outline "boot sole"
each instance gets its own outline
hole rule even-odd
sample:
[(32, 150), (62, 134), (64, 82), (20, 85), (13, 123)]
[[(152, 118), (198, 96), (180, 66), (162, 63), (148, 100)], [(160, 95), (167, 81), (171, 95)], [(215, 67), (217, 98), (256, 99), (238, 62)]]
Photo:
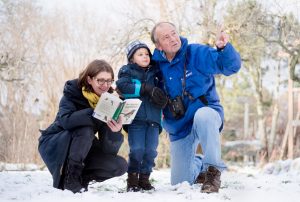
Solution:
[(220, 190), (214, 191), (216, 190), (201, 190), (201, 193), (208, 193), (206, 194), (213, 193), (218, 193), (219, 191)]

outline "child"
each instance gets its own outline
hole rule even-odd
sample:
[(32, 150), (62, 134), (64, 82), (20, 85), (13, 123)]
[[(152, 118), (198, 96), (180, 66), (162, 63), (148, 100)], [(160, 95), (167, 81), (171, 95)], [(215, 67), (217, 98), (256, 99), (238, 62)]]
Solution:
[(137, 97), (143, 101), (132, 124), (125, 126), (124, 128), (128, 133), (128, 140), (130, 149), (129, 156), (129, 160), (127, 186), (127, 192), (131, 191), (136, 192), (140, 190), (154, 190), (154, 188), (149, 181), (149, 177), (153, 167), (155, 166), (154, 160), (157, 155), (157, 150), (159, 134), (162, 128), (160, 124), (161, 122), (161, 109), (164, 108), (167, 103), (167, 98), (163, 91), (157, 86), (161, 86), (161, 81), (158, 67), (151, 62), (151, 53), (147, 45), (139, 41), (134, 41), (128, 45), (126, 49), (128, 64), (123, 66), (120, 70), (118, 75), (117, 88), (124, 98), (135, 98)]

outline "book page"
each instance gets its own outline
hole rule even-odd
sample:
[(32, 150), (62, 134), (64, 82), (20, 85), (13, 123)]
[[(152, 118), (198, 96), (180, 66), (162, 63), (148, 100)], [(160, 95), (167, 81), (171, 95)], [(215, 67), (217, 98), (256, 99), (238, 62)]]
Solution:
[(121, 106), (122, 100), (116, 96), (112, 94), (106, 92), (102, 94), (99, 100), (95, 109), (94, 110), (93, 116), (98, 119), (103, 121), (106, 122), (109, 120), (111, 120), (118, 108), (119, 107)]
[(123, 124), (130, 124), (133, 120), (142, 102), (140, 99), (126, 99), (125, 101), (125, 105), (121, 114), (122, 118)]

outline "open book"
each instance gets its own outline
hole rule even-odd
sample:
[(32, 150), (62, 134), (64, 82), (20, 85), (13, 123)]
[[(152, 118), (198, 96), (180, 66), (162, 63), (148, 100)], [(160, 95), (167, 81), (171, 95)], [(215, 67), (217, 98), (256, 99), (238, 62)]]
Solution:
[(122, 116), (122, 120), (123, 124), (130, 124), (133, 120), (140, 106), (142, 101), (139, 99), (128, 99), (122, 100), (118, 97), (112, 94), (106, 92), (102, 94), (101, 94), (100, 98), (93, 113), (93, 117), (94, 117), (105, 122), (112, 119), (116, 121), (118, 120), (119, 116)]

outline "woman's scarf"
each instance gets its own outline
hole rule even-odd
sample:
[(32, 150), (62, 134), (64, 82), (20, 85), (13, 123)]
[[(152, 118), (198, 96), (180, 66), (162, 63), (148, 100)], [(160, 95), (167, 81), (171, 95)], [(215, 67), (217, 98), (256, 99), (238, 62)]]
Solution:
[(87, 99), (89, 103), (92, 108), (95, 108), (100, 97), (99, 96), (92, 92), (86, 91), (86, 88), (84, 87), (82, 87), (82, 92), (83, 96)]

